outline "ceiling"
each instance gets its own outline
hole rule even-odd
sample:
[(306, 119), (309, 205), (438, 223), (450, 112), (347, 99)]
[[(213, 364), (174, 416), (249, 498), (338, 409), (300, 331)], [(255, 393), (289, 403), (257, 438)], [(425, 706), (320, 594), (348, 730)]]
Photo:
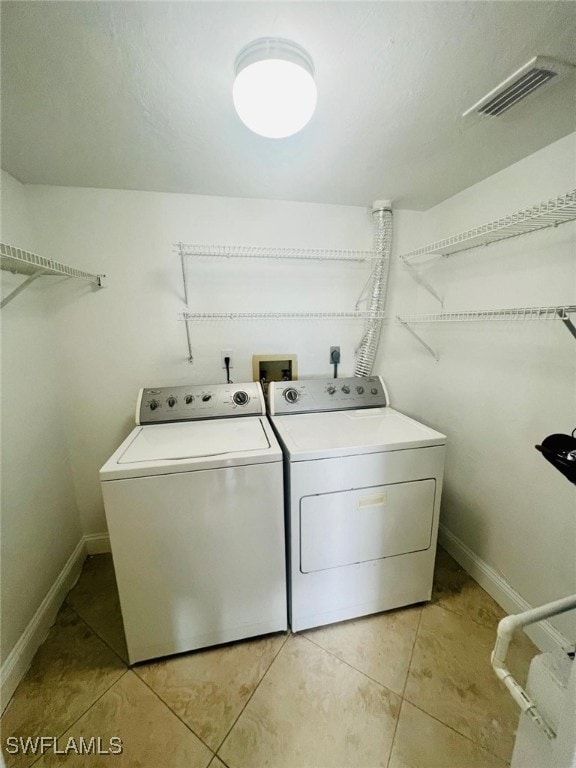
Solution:
[[(535, 55), (549, 55), (576, 64), (576, 2), (560, 0), (517, 2), (482, 1), (374, 2), (188, 2), (68, 2), (2, 1), (2, 167), (23, 183), (178, 192), (367, 206), (375, 199), (391, 198), (397, 207), (424, 210), (576, 129), (576, 74), (520, 103), (503, 117), (467, 123), (460, 114)], [(235, 115), (231, 95), (234, 61), (240, 49), (255, 38), (281, 36), (301, 44), (314, 59), (319, 103), (311, 123), (296, 136), (279, 140), (262, 138), (250, 132)]]

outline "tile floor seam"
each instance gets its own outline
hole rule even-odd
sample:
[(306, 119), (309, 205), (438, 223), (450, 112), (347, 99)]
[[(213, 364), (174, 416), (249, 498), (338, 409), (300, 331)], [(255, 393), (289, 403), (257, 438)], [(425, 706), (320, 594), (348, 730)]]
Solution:
[(424, 714), (439, 723), (443, 726), (448, 728), (459, 736), (463, 738), (492, 757), (494, 757), (505, 764), (509, 765), (511, 762), (488, 749), (483, 745), (473, 739), (469, 736), (459, 731), (449, 724), (441, 720), (437, 717), (431, 714), (418, 705), (408, 699), (402, 699), (413, 707), (417, 709)]
[(489, 625), (476, 620), (475, 618), (467, 613), (459, 612), (448, 607), (443, 605), (439, 602), (430, 601), (428, 605), (437, 607), (447, 611), (454, 615), (466, 618), (481, 627), (485, 629), (489, 629), (494, 631), (496, 637), (497, 626), (495, 627)]
[(126, 668), (127, 670), (131, 669), (130, 664), (124, 659), (120, 655), (108, 642), (105, 638), (100, 635), (97, 630), (93, 628), (83, 616), (72, 606), (68, 602), (67, 605), (84, 624), (86, 626), (94, 633), (95, 636), (109, 648), (122, 663)]
[(394, 691), (390, 688), (361, 670), (355, 667), (349, 662), (315, 642), (305, 635), (296, 634), (295, 636), (301, 637), (328, 654), (338, 661), (344, 664), (356, 672), (360, 674), (384, 689), (401, 700), (402, 695)]
[[(131, 668), (127, 671), (132, 671), (141, 682), (148, 688), (167, 710), (179, 720), (210, 752), (212, 756), (210, 760), (211, 762), (216, 755), (216, 752), (199, 736), (189, 724), (184, 721), (177, 712), (173, 710), (170, 706), (148, 683), (134, 668)], [(207, 768), (211, 764), (207, 763)]]
[(264, 679), (267, 675), (288, 641), (293, 635), (292, 630), (288, 630), (284, 641), (280, 647), (266, 670), (257, 684), (236, 718), (220, 743), (215, 751), (215, 756), (224, 762), (218, 753), (235, 726), (241, 716), (259, 688)]
[[(122, 679), (130, 670), (127, 667), (122, 674), (99, 696), (94, 701), (90, 706), (59, 734), (56, 738), (59, 739), (77, 723)], [(33, 762), (29, 764), (29, 768), (36, 764), (44, 756), (40, 755)], [(54, 752), (51, 748), (47, 754)]]
[(405, 700), (404, 696), (408, 682), (412, 661), (413, 659), (419, 631), (422, 619), (422, 615), (424, 606), (422, 606), (419, 615), (411, 651), (410, 658), (408, 664), (407, 672), (402, 691), (400, 707), (398, 717), (396, 721), (387, 763), (387, 768), (389, 768), (390, 763), (394, 747), (403, 705)]
[[(404, 693), (403, 694), (402, 699), (408, 701), (410, 704), (447, 727), (454, 731), (485, 751), (492, 756), (505, 762), (506, 762), (504, 758), (489, 749), (479, 742), (476, 741), (447, 723), (441, 720), (425, 710), (420, 706), (408, 698), (405, 698)], [(471, 617), (458, 613), (438, 604), (431, 603), (428, 605), (434, 605), (434, 607), (444, 610), (460, 618), (464, 618), (486, 629), (493, 629), (474, 621)], [(410, 666), (404, 690), (405, 692), (410, 672)], [(420, 627), (420, 623), (419, 621), (418, 632)], [(411, 667), (412, 659), (411, 657), (410, 665)]]
[[(71, 730), (83, 718), (118, 684), (122, 681), (127, 672), (132, 671), (141, 683), (142, 681), (159, 701), (163, 710), (167, 710), (177, 718), (208, 752), (208, 760), (207, 767), (220, 761), (225, 768), (231, 768), (230, 764), (225, 762), (218, 752), (223, 746), (233, 733), (246, 709), (253, 699), (265, 678), (269, 679), (273, 666), (277, 662), (287, 643), (292, 637), (306, 639), (319, 650), (326, 653), (338, 662), (346, 665), (348, 669), (361, 675), (367, 680), (395, 696), (399, 702), (398, 714), (393, 728), (388, 757), (385, 764), (386, 768), (390, 768), (394, 752), (402, 743), (400, 722), (403, 712), (406, 718), (410, 706), (420, 712), (422, 716), (428, 717), (437, 724), (434, 728), (441, 726), (453, 734), (452, 739), (457, 737), (468, 744), (472, 745), (488, 758), (494, 758), (502, 768), (509, 765), (509, 758), (492, 751), (492, 747), (476, 740), (477, 735), (474, 731), (473, 736), (462, 732), (439, 717), (428, 712), (424, 707), (429, 705), (428, 701), (424, 699), (424, 704), (413, 702), (406, 694), (411, 677), (412, 666), (418, 669), (416, 649), (418, 646), (420, 629), (425, 634), (423, 626), (424, 621), (423, 608), (432, 606), (443, 609), (449, 616), (473, 622), (478, 631), (469, 626), (468, 631), (472, 633), (482, 630), (485, 634), (485, 647), (489, 646), (489, 633), (494, 634), (494, 643), (496, 636), (496, 627), (500, 617), (491, 615), (497, 611), (488, 612), (487, 616), (488, 622), (482, 620), (479, 616), (466, 609), (466, 595), (461, 596), (462, 610), (457, 610), (458, 606), (454, 607), (449, 603), (445, 605), (440, 601), (431, 600), (421, 605), (416, 626), (412, 640), (407, 670), (403, 685), (401, 694), (397, 693), (355, 666), (355, 657), (350, 662), (324, 647), (315, 639), (306, 636), (302, 633), (292, 633), (289, 629), (269, 664), (217, 748), (208, 746), (204, 741), (177, 713), (140, 675), (137, 668), (131, 666), (88, 619), (84, 618), (76, 607), (71, 604), (68, 593), (63, 603), (91, 633), (95, 637), (109, 650), (114, 654), (114, 658), (120, 660), (119, 676), (90, 704), (86, 708), (83, 712), (74, 719), (71, 725), (65, 726), (63, 732), (55, 738), (60, 739), (66, 732)], [(31, 762), (26, 762), (26, 767), (37, 766), (42, 759), (41, 755), (30, 755)], [(496, 734), (497, 738), (489, 743), (498, 745), (502, 742), (500, 737)], [(447, 595), (460, 599), (457, 593)], [(408, 692), (410, 696), (415, 695), (411, 688)], [(475, 580), (469, 580), (477, 585), (485, 593)], [(492, 672), (488, 664), (488, 673), (485, 678)], [(53, 753), (54, 747), (45, 754)], [(446, 579), (442, 577), (439, 582), (443, 583)], [(489, 717), (484, 722), (489, 724)], [(404, 645), (405, 651), (409, 641)], [(443, 621), (449, 621), (447, 616)]]
[[(403, 697), (377, 680), (376, 680), (361, 670), (357, 669), (353, 665), (316, 643), (308, 637), (302, 635), (303, 638), (321, 650), (324, 651), (356, 672), (362, 675), (379, 686), (398, 698), (400, 700), (400, 704), (397, 718), (394, 727), (394, 731), (391, 742), (386, 768), (388, 768), (392, 753), (393, 746), (403, 701)], [(412, 653), (414, 648), (416, 640), (416, 632), (413, 643)], [(405, 689), (408, 676), (408, 672), (407, 674), (403, 689)]]

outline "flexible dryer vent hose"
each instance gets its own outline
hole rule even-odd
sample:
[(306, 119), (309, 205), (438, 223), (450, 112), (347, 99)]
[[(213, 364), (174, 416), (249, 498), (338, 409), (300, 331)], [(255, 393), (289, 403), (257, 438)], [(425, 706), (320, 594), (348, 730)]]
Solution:
[(374, 236), (374, 249), (378, 256), (373, 272), (368, 309), (369, 317), (365, 324), (363, 336), (357, 351), (354, 376), (367, 376), (371, 375), (377, 352), (383, 322), (382, 313), (385, 309), (392, 242), (392, 210), (390, 201), (376, 201), (373, 206)]

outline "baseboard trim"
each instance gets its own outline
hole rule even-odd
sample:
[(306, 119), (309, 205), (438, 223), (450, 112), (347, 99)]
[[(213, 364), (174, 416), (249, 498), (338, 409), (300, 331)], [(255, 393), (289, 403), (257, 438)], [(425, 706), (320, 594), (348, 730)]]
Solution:
[(18, 685), (26, 673), (36, 652), (45, 639), (66, 596), (78, 579), (84, 562), (87, 556), (111, 552), (108, 533), (84, 535), (80, 540), (54, 583), (16, 644), (0, 668), (0, 713), (4, 710)]
[(99, 554), (110, 553), (111, 549), (109, 535), (108, 533), (103, 533), (99, 534), (89, 534), (84, 536), (83, 540), (85, 544), (87, 555), (95, 555)]
[(37, 650), (45, 639), (66, 596), (79, 577), (86, 555), (86, 547), (83, 537), (77, 545), (46, 596), (40, 605), (18, 641), (0, 668), (0, 711), (4, 710), (18, 685), (26, 673)]
[[(473, 552), (467, 545), (441, 524), (439, 528), (439, 543), (481, 586), (509, 615), (529, 610), (533, 607), (494, 569)], [(554, 651), (571, 646), (567, 638), (547, 621), (543, 621), (526, 628), (525, 632), (541, 651)]]

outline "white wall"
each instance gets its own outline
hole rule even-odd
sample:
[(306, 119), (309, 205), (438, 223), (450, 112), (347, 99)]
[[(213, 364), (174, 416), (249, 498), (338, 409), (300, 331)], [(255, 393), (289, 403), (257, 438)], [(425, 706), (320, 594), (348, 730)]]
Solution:
[[(5, 661), (54, 583), (81, 537), (71, 472), (61, 418), (63, 397), (59, 384), (58, 341), (46, 297), (44, 280), (39, 279), (2, 309), (2, 422), (1, 615), (1, 656)], [(24, 187), (7, 174), (2, 173), (2, 241), (34, 252), (41, 248), (33, 230)], [(22, 282), (22, 277), (2, 271), (2, 297)]]
[[(177, 315), (184, 307), (180, 266), (174, 242), (338, 248), (371, 248), (372, 224), (369, 209), (265, 201), (106, 190), (29, 186), (25, 193), (44, 254), (87, 270), (106, 273), (108, 287), (101, 289), (69, 279), (41, 287), (50, 323), (31, 337), (16, 325), (11, 354), (24, 363), (36, 358), (59, 368), (60, 390), (53, 384), (41, 393), (58, 410), (46, 412), (54, 433), (63, 428), (68, 438), (72, 471), (83, 534), (99, 534), (106, 530), (97, 471), (133, 426), (135, 399), (140, 386), (224, 381), (219, 350), (233, 349), (235, 382), (250, 379), (252, 353), (296, 352), (301, 376), (329, 375), (328, 346), (340, 343), (343, 353), (342, 376), (353, 371), (353, 350), (361, 332), (358, 324), (325, 322), (261, 323), (204, 323), (191, 326), (194, 363), (188, 363), (185, 330)], [(538, 323), (419, 326), (420, 333), (442, 355), (439, 364), (402, 328), (392, 323), (385, 328), (377, 369), (387, 379), (394, 406), (449, 434), (449, 447), (442, 521), (449, 531), (501, 576), (532, 606), (576, 590), (573, 555), (575, 539), (574, 488), (532, 448), (549, 433), (574, 427), (574, 340), (560, 323)], [(446, 310), (574, 303), (574, 225), (568, 225), (449, 259), (427, 270), (427, 276), (444, 295)], [(240, 261), (198, 260), (192, 268), (190, 309), (202, 311), (330, 310), (351, 309), (367, 275), (365, 266)], [(395, 253), (552, 197), (574, 186), (574, 135), (488, 179), (424, 214), (402, 211), (395, 213)], [(437, 302), (394, 264), (390, 288), (391, 312), (438, 311)], [(38, 374), (29, 373), (22, 394), (28, 403), (38, 388)], [(61, 468), (61, 490), (70, 488), (66, 467)], [(25, 343), (38, 345), (37, 356), (22, 353)], [(49, 543), (48, 549), (66, 548), (70, 542)], [(557, 624), (567, 630), (567, 618)]]
[[(387, 325), (377, 367), (388, 381), (394, 405), (449, 435), (441, 524), (533, 606), (576, 592), (576, 517), (575, 488), (533, 448), (551, 432), (569, 433), (575, 426), (576, 341), (560, 322), (510, 322), (420, 324), (413, 327), (440, 355), (439, 363), (400, 325)], [(424, 271), (425, 276), (444, 297), (444, 311), (576, 304), (575, 225), (571, 223), (438, 261)], [(397, 254), (418, 247), (565, 193), (576, 186), (576, 135), (569, 136), (427, 211), (419, 226), (397, 230)], [(390, 289), (392, 311), (406, 314), (443, 311), (436, 300), (413, 280), (396, 261)], [(576, 617), (566, 616), (557, 620), (555, 626), (576, 640)]]
[[(329, 345), (342, 346), (342, 374), (352, 373), (354, 346), (360, 338), (361, 323), (324, 321), (207, 323), (191, 325), (194, 363), (189, 364), (184, 324), (177, 317), (184, 308), (182, 270), (173, 244), (179, 241), (198, 243), (369, 249), (372, 245), (371, 212), (367, 209), (267, 201), (122, 191), (31, 186), (26, 189), (46, 255), (87, 270), (106, 273), (108, 286), (100, 290), (69, 280), (48, 291), (58, 329), (66, 427), (70, 441), (73, 472), (84, 534), (106, 532), (98, 475), (100, 467), (134, 426), (134, 408), (139, 387), (185, 383), (225, 382), (219, 350), (233, 349), (233, 381), (252, 380), (252, 354), (296, 352), (301, 376), (330, 375)], [(199, 311), (350, 310), (367, 277), (368, 266), (318, 263), (209, 260), (201, 259), (192, 267), (190, 308)]]

